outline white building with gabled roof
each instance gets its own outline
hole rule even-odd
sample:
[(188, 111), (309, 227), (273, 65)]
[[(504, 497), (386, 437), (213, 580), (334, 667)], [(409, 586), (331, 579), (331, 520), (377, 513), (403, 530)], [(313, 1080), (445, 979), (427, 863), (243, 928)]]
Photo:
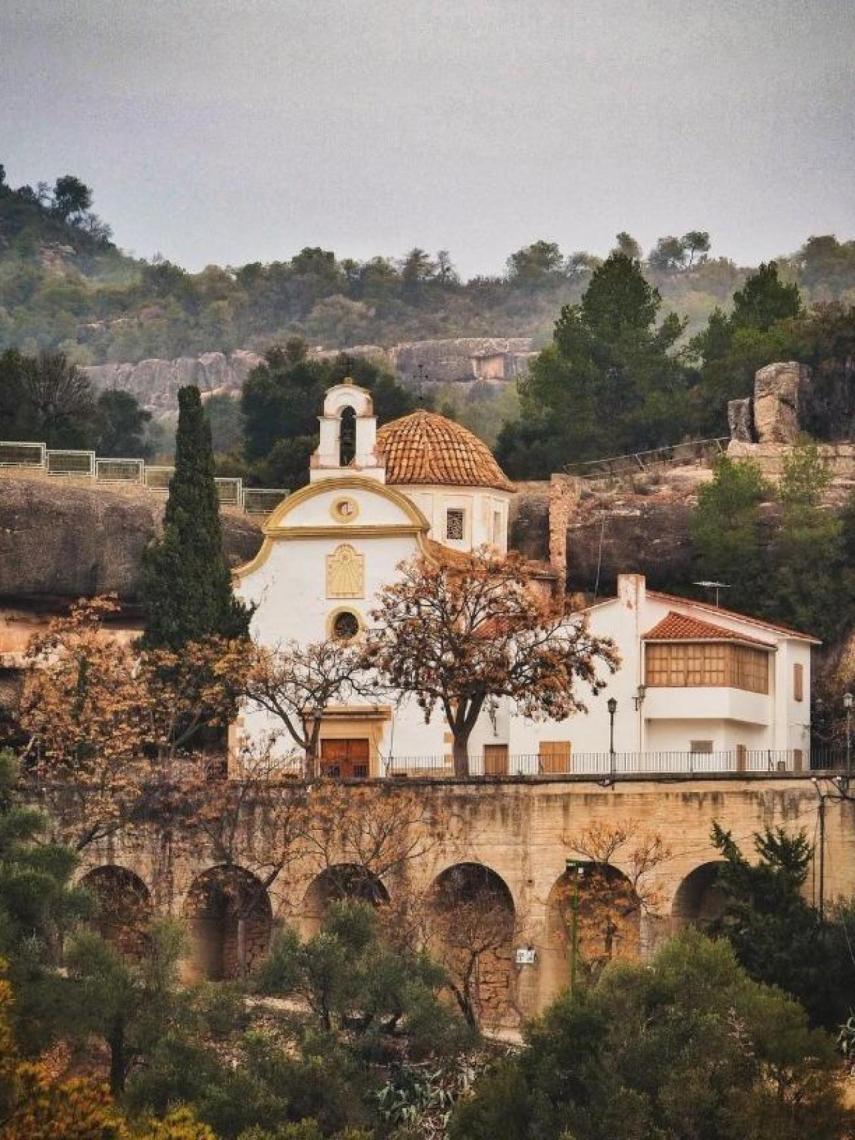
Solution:
[[(817, 639), (782, 627), (687, 599), (649, 591), (641, 575), (620, 575), (617, 595), (586, 610), (594, 634), (614, 640), (622, 662), (602, 693), (588, 698), (588, 711), (561, 722), (536, 722), (519, 716), (508, 700), (494, 701), (480, 719), (470, 739), (470, 763), (473, 774), (536, 774), (800, 769), (808, 761), (810, 742), (810, 653)], [(507, 551), (509, 508), (514, 488), (483, 441), (447, 418), (421, 410), (377, 429), (370, 394), (347, 381), (328, 390), (320, 420), (320, 443), (311, 460), (309, 485), (286, 498), (267, 519), (262, 546), (253, 560), (236, 572), (236, 593), (254, 606), (252, 633), (262, 645), (355, 637), (366, 627), (380, 588), (395, 580), (401, 563), (417, 557), (452, 560), (484, 544)], [(356, 777), (451, 772), (451, 734), (439, 713), (427, 725), (413, 698), (378, 693), (326, 711), (321, 732), (321, 768), (333, 774)], [(262, 710), (247, 708), (237, 731), (251, 741), (266, 738), (277, 727)], [(543, 589), (560, 582), (558, 570), (543, 566), (538, 571)]]

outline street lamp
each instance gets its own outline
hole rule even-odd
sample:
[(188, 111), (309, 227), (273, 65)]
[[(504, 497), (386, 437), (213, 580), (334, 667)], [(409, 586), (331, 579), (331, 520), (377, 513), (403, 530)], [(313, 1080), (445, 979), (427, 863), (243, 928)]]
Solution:
[(851, 775), (851, 714), (855, 698), (851, 692), (846, 692), (843, 696), (843, 703), (846, 713), (846, 775), (848, 780)]
[(617, 701), (613, 696), (607, 700), (607, 707), (610, 719), (610, 744), (609, 748), (610, 766), (610, 779), (614, 779), (616, 768), (616, 757), (614, 743), (614, 724), (617, 707)]

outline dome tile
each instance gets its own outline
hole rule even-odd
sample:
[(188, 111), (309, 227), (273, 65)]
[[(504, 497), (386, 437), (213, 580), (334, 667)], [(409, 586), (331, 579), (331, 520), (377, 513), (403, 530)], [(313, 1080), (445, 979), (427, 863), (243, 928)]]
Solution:
[(385, 460), (387, 482), (391, 484), (418, 485), (480, 486), (513, 492), (514, 487), (504, 474), (486, 444), (465, 427), (443, 416), (421, 409), (380, 428), (377, 434), (377, 448)]

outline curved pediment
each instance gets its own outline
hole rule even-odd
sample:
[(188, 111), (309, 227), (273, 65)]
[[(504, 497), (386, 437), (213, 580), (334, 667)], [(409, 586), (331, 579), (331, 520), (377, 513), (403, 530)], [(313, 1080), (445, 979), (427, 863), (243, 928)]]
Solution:
[(241, 579), (265, 563), (275, 542), (314, 538), (330, 538), (343, 542), (356, 538), (400, 535), (425, 536), (429, 529), (428, 520), (409, 498), (399, 491), (375, 480), (354, 475), (322, 480), (301, 489), (281, 502), (270, 515), (263, 528), (264, 540), (255, 558), (233, 572)]

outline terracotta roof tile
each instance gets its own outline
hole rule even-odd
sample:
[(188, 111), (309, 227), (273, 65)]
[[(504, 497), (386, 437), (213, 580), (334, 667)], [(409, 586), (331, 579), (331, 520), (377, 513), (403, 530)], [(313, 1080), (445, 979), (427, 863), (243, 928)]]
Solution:
[(514, 487), (504, 474), (486, 444), (466, 428), (443, 416), (421, 409), (409, 415), (384, 425), (377, 433), (377, 446), (385, 461), (387, 482), (391, 484), (471, 486), (487, 487), (513, 492)]
[(693, 607), (705, 610), (713, 614), (719, 614), (739, 620), (758, 627), (776, 631), (792, 637), (805, 640), (817, 645), (821, 644), (820, 640), (811, 635), (787, 626), (751, 616), (708, 603), (653, 590), (647, 590), (647, 597), (667, 602), (675, 602), (685, 604), (689, 604)]
[(646, 641), (716, 641), (729, 640), (758, 645), (768, 649), (775, 648), (772, 644), (690, 616), (671, 611), (642, 637)]

